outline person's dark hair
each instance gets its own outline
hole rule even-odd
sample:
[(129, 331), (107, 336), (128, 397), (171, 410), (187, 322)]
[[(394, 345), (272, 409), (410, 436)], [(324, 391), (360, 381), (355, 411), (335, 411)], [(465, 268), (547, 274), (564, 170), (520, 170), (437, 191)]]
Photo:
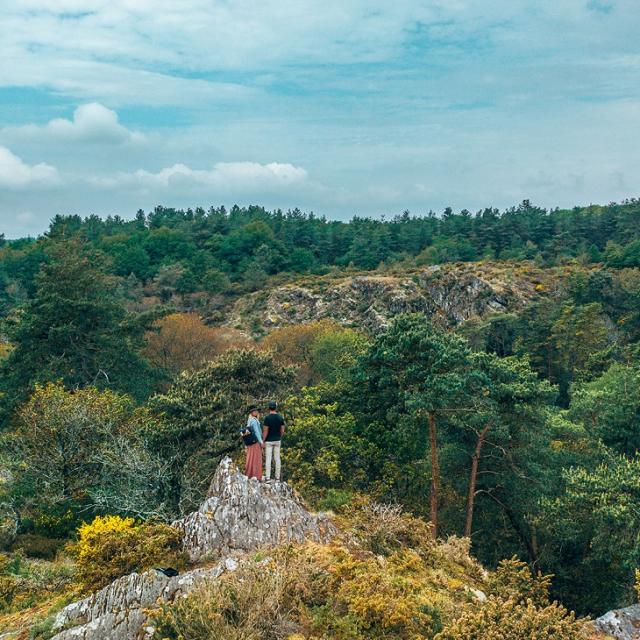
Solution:
[(271, 410), (276, 410), (277, 408), (277, 403), (274, 401), (270, 401), (268, 405), (268, 408)]

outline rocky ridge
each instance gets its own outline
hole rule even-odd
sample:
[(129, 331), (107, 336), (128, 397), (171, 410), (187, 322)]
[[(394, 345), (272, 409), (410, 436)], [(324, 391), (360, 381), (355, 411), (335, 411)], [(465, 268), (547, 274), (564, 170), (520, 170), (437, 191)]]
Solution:
[(127, 640), (153, 637), (153, 628), (149, 625), (147, 610), (159, 602), (168, 602), (191, 591), (200, 581), (215, 579), (224, 572), (235, 570), (242, 559), (242, 553), (287, 542), (301, 542), (307, 539), (325, 543), (338, 531), (326, 516), (311, 514), (293, 489), (285, 483), (262, 484), (243, 475), (228, 457), (219, 464), (205, 501), (199, 510), (172, 524), (184, 533), (185, 547), (193, 561), (201, 561), (215, 556), (219, 558), (215, 563), (188, 571), (175, 577), (168, 577), (156, 570), (124, 576), (84, 599), (69, 605), (56, 615), (53, 640)]
[(507, 267), (500, 270), (472, 264), (432, 266), (416, 272), (399, 275), (359, 275), (340, 279), (318, 278), (275, 288), (268, 293), (258, 292), (238, 300), (226, 318), (225, 325), (255, 333), (258, 326), (266, 332), (279, 327), (330, 318), (346, 326), (354, 326), (372, 332), (384, 329), (395, 315), (406, 312), (424, 313), (442, 326), (455, 326), (471, 318), (482, 317), (494, 313), (517, 311), (544, 292), (548, 286), (541, 282), (552, 275), (547, 271), (527, 267), (518, 272)]

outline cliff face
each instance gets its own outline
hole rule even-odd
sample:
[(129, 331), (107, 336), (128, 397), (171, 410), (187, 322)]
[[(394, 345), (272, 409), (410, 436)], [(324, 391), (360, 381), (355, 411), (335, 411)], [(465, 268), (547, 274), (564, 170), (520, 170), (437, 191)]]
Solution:
[(407, 312), (423, 313), (442, 326), (453, 326), (471, 318), (520, 309), (537, 297), (548, 287), (540, 282), (549, 278), (551, 274), (532, 267), (518, 270), (504, 267), (499, 269), (481, 265), (464, 264), (430, 267), (423, 270), (402, 275), (362, 275), (339, 279), (321, 278), (275, 288), (267, 294), (260, 292), (240, 299), (234, 306), (226, 320), (227, 325), (253, 332), (259, 327), (265, 331), (284, 326), (324, 319), (332, 319), (346, 326), (353, 326), (372, 332), (383, 329), (395, 315)]
[(294, 491), (284, 483), (273, 485), (262, 484), (243, 475), (228, 457), (220, 464), (210, 487), (207, 499), (198, 511), (174, 523), (184, 533), (186, 549), (194, 561), (223, 556), (212, 565), (195, 569), (172, 578), (154, 570), (121, 577), (106, 587), (82, 600), (68, 605), (55, 617), (54, 630), (58, 632), (52, 640), (128, 640), (153, 636), (153, 628), (148, 625), (147, 609), (159, 602), (167, 602), (188, 593), (201, 581), (215, 579), (224, 572), (235, 570), (242, 559), (242, 553), (259, 548), (266, 548), (289, 542), (301, 542), (307, 539), (326, 543), (337, 531), (327, 516), (311, 514)]

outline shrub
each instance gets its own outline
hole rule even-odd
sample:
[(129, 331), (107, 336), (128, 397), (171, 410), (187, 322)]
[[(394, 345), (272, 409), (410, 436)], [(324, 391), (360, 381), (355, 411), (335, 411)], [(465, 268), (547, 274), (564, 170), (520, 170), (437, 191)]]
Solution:
[(583, 624), (575, 619), (574, 614), (569, 614), (565, 608), (556, 603), (539, 608), (530, 600), (523, 604), (513, 599), (505, 600), (491, 596), (483, 605), (472, 605), (467, 607), (459, 618), (436, 636), (434, 640), (485, 640), (491, 638), (499, 638), (503, 640), (538, 640), (544, 638), (552, 638), (556, 640), (580, 640), (584, 638), (582, 631)]
[(8, 555), (0, 555), (0, 612), (7, 613), (28, 608), (61, 592), (72, 593), (71, 586), (73, 578), (73, 568), (68, 562), (58, 561), (54, 563), (25, 559), (21, 552)]
[(134, 519), (108, 515), (96, 517), (92, 522), (83, 524), (78, 530), (79, 539), (76, 545), (78, 579), (83, 589), (90, 590), (99, 589), (118, 577), (137, 571), (143, 571), (159, 563), (175, 567), (185, 566), (186, 557), (182, 550), (182, 536), (180, 532), (169, 526), (162, 524), (137, 524)]
[(423, 520), (402, 511), (402, 506), (383, 504), (368, 501), (366, 498), (360, 497), (350, 504), (338, 519), (341, 527), (345, 534), (347, 543), (369, 551), (377, 555), (388, 555), (402, 548), (407, 548), (420, 551), (424, 555), (429, 554), (435, 546), (432, 541), (431, 526)]
[(209, 640), (273, 640), (286, 637), (286, 617), (291, 604), (286, 571), (270, 562), (269, 565), (257, 564), (240, 571), (240, 580), (234, 575), (223, 576), (220, 580), (208, 582), (199, 587), (186, 598), (179, 598), (171, 605), (163, 605), (155, 618), (156, 635), (165, 640), (179, 640), (186, 638)]
[(329, 488), (325, 493), (323, 497), (318, 500), (317, 506), (322, 511), (334, 511), (343, 509), (353, 501), (353, 495), (350, 491), (341, 489)]
[(459, 607), (470, 599), (467, 591), (454, 585), (459, 583), (450, 567), (435, 566), (415, 550), (401, 549), (386, 556), (377, 556), (369, 551), (342, 546), (308, 543), (278, 548), (267, 558), (260, 554), (242, 564), (236, 572), (204, 584), (186, 597), (160, 607), (154, 615), (158, 637), (169, 640), (188, 638), (192, 640), (326, 640), (378, 640), (425, 640), (442, 630), (445, 622), (451, 620)]
[(440, 613), (434, 602), (436, 597), (429, 585), (424, 579), (424, 562), (416, 552), (405, 550), (392, 554), (386, 563), (381, 563), (377, 558), (369, 557), (363, 560), (348, 556), (336, 564), (336, 572), (339, 577), (336, 595), (336, 603), (339, 608), (344, 607), (349, 614), (357, 619), (359, 628), (366, 632), (368, 638), (389, 637), (420, 639), (432, 637), (440, 628)]
[(12, 551), (21, 551), (28, 557), (50, 560), (54, 559), (58, 552), (61, 550), (65, 543), (64, 539), (50, 538), (36, 534), (22, 534), (17, 537), (11, 548)]
[(552, 576), (544, 576), (539, 571), (536, 575), (532, 575), (531, 571), (526, 563), (514, 557), (500, 561), (498, 568), (488, 581), (491, 593), (505, 600), (510, 599), (523, 603), (530, 600), (537, 606), (545, 606), (549, 604), (549, 592)]

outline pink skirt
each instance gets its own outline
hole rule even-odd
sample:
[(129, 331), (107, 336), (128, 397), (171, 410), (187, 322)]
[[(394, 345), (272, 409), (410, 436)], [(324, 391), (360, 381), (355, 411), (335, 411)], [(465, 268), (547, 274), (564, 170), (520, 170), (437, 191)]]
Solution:
[(245, 475), (250, 478), (254, 477), (260, 480), (262, 477), (262, 447), (259, 442), (246, 447), (246, 464)]

